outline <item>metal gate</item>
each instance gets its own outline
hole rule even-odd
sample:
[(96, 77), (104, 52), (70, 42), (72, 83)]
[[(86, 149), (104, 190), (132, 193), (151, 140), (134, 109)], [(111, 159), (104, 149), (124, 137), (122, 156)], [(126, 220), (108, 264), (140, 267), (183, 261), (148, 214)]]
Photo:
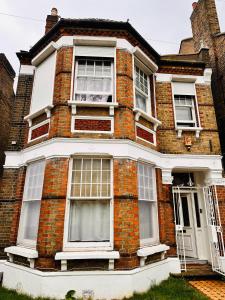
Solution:
[(181, 198), (180, 187), (174, 187), (172, 188), (173, 200), (174, 213), (175, 223), (175, 231), (176, 239), (177, 251), (177, 255), (180, 261), (180, 263), (181, 271), (185, 271), (187, 270), (186, 265), (186, 260), (184, 242), (184, 227), (183, 216), (181, 212)]
[(172, 187), (173, 200), (174, 208), (175, 228), (177, 249), (177, 254), (180, 261), (182, 271), (186, 271), (186, 258), (184, 240), (184, 226), (183, 215), (181, 212), (181, 193), (184, 189), (187, 190), (191, 190), (195, 189), (202, 190), (204, 197), (204, 202), (206, 214), (207, 226), (211, 257), (212, 267), (213, 271), (215, 271), (225, 276), (225, 252), (224, 247), (223, 232), (221, 224), (217, 195), (216, 187), (214, 186), (200, 187), (196, 188), (192, 187), (178, 187)]
[(214, 186), (210, 186), (208, 187), (204, 187), (203, 190), (206, 215), (208, 231), (212, 264), (212, 269), (220, 274), (225, 275), (225, 254), (224, 247), (223, 232), (221, 224), (219, 208), (218, 203), (216, 187)]

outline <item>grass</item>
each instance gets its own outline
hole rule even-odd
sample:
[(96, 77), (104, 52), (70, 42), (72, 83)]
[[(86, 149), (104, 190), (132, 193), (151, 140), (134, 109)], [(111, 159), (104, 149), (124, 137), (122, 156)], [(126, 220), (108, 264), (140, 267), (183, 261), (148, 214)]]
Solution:
[(0, 287), (0, 300), (32, 300), (30, 299), (35, 300), (33, 299), (38, 300), (52, 300), (48, 298), (42, 298), (40, 297), (36, 298), (32, 298), (26, 295), (19, 294), (15, 291), (13, 290), (9, 290), (2, 287)]
[(171, 277), (167, 280), (163, 281), (160, 285), (153, 286), (148, 292), (141, 294), (136, 294), (132, 297), (128, 299), (130, 300), (208, 300), (208, 298), (203, 295), (189, 285), (185, 280), (181, 279), (176, 279)]
[[(181, 279), (170, 278), (167, 280), (162, 282), (160, 285), (152, 287), (148, 292), (141, 294), (136, 294), (132, 297), (125, 300), (208, 300), (208, 298), (201, 294), (196, 290), (190, 286), (185, 280)], [(29, 300), (34, 299), (28, 296), (24, 295), (19, 295), (14, 291), (10, 290), (0, 287), (0, 300)], [(51, 300), (48, 298), (34, 298), (37, 300)]]

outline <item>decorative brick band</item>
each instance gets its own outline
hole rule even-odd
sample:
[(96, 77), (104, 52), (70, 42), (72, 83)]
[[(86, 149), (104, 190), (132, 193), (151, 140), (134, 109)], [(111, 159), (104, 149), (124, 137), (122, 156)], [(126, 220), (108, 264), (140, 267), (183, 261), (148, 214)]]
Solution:
[(145, 127), (138, 124), (136, 126), (136, 136), (141, 139), (153, 144), (155, 144), (155, 135), (150, 129), (146, 128)]
[(91, 117), (93, 116), (88, 117), (78, 116), (80, 117), (75, 117), (73, 123), (74, 128), (71, 130), (74, 132), (85, 132), (104, 133), (111, 133), (113, 129), (112, 126), (112, 118), (106, 117), (98, 118), (100, 117)]
[(45, 124), (39, 124), (32, 128), (30, 128), (30, 136), (29, 141), (31, 141), (48, 134), (49, 130), (49, 120), (46, 124), (46, 121)]

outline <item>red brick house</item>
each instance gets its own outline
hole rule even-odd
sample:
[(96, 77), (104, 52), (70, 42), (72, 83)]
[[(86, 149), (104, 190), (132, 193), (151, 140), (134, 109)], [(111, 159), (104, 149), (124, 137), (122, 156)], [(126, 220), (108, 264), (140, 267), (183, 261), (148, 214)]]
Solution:
[(26, 104), (26, 109), (17, 111), (16, 118), (23, 116), (25, 123), (12, 127), (10, 138), (16, 141), (15, 146), (7, 151), (0, 197), (5, 204), (2, 209), (3, 221), (6, 225), (0, 231), (2, 255), (7, 254), (9, 260), (0, 262), (0, 269), (3, 273), (3, 286), (14, 288), (30, 294), (62, 298), (68, 290), (76, 290), (78, 296), (110, 299), (133, 295), (133, 291), (144, 292), (151, 285), (167, 278), (170, 273), (178, 273), (186, 270), (187, 261), (208, 261), (213, 269), (221, 273), (225, 272), (222, 228), (225, 224), (225, 189), (222, 174), (220, 145), (211, 90), (211, 70), (208, 64), (208, 50), (203, 49), (198, 53), (191, 55), (174, 55), (160, 56), (129, 23), (98, 19), (58, 19), (57, 10), (53, 8), (52, 15), (47, 17), (46, 34), (28, 51), (22, 51), (17, 54), (21, 64), (18, 87), (18, 91)]

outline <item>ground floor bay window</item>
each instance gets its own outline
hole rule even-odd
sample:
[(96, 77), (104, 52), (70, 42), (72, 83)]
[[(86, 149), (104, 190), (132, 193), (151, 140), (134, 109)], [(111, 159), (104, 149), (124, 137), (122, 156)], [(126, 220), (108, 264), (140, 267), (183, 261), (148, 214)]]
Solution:
[(138, 186), (139, 208), (139, 218), (140, 242), (141, 246), (149, 246), (157, 244), (159, 242), (158, 231), (158, 217), (157, 208), (156, 193), (155, 172), (155, 168), (149, 164), (138, 162)]
[(65, 228), (66, 232), (65, 236), (66, 240), (65, 247), (73, 248), (80, 247), (111, 247), (112, 225), (112, 187), (111, 160), (107, 158), (74, 158), (71, 162), (71, 166), (69, 182), (69, 191), (66, 222)]
[(36, 247), (39, 219), (41, 201), (43, 185), (45, 165), (45, 161), (43, 160), (29, 164), (27, 168), (25, 182), (22, 207), (21, 212), (19, 228), (18, 241), (17, 240), (18, 245), (27, 246), (31, 248), (35, 248)]

